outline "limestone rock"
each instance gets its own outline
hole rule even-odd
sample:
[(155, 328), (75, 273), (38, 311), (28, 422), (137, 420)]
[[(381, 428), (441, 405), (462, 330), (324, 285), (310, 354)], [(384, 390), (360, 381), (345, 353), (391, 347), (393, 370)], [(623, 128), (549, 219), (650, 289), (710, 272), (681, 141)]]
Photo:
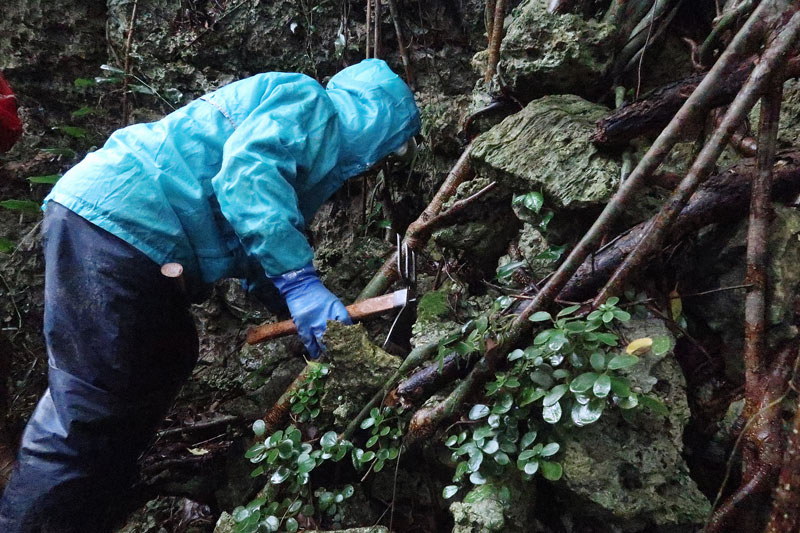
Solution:
[(601, 79), (610, 65), (613, 51), (613, 26), (572, 14), (552, 14), (547, 12), (547, 2), (540, 0), (529, 0), (513, 11), (513, 19), (502, 42), (499, 69), (505, 82), (516, 96), (526, 101), (548, 93), (570, 93), (590, 95), (602, 90)]
[(320, 401), (323, 414), (334, 418), (334, 426), (338, 429), (343, 429), (377, 390), (383, 385), (385, 381), (399, 366), (401, 362), (400, 358), (392, 356), (371, 342), (363, 326), (359, 324), (350, 326), (330, 321), (324, 337), (324, 342), (327, 349), (326, 359), (331, 365), (331, 371), (325, 383), (324, 393)]
[(530, 531), (527, 513), (533, 508), (534, 492), (534, 485), (525, 483), (515, 476), (510, 476), (502, 483), (490, 483), (476, 486), (466, 495), (462, 501), (451, 504), (450, 508), (455, 524), (452, 533), (487, 533), (492, 532), (513, 533)]
[[(660, 400), (670, 410), (667, 416), (656, 414), (642, 408), (624, 412), (617, 409), (608, 409), (599, 421), (576, 431), (563, 447), (564, 478), (556, 486), (561, 496), (570, 502), (564, 508), (572, 511), (574, 521), (602, 522), (606, 531), (671, 531), (689, 529), (702, 524), (710, 511), (709, 503), (689, 476), (688, 468), (682, 456), (684, 428), (689, 418), (685, 379), (671, 351), (657, 357), (650, 352), (642, 356), (639, 363), (630, 368), (629, 377), (633, 389)], [(624, 337), (630, 340), (642, 337), (666, 336), (675, 342), (662, 320), (632, 320), (623, 329)]]
[(596, 121), (607, 113), (608, 109), (573, 95), (555, 95), (532, 101), (520, 112), (507, 118), (475, 140), (471, 152), (472, 161), (478, 173), (498, 181), (500, 185), (516, 194), (542, 190), (546, 197), (546, 205), (575, 208), (604, 204), (613, 195), (620, 175), (620, 162), (599, 152), (589, 140)]

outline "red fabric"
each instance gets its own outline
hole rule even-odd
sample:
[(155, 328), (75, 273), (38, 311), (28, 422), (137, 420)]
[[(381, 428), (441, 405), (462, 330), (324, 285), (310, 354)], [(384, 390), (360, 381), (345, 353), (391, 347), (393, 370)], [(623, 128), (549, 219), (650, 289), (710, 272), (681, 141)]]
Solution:
[(0, 153), (4, 152), (10, 149), (22, 134), (22, 124), (17, 114), (16, 100), (10, 87), (0, 72)]

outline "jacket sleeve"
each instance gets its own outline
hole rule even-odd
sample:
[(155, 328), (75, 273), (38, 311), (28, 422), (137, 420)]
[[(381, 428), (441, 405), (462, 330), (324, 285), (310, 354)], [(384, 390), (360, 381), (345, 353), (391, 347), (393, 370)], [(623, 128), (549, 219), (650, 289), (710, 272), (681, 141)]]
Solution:
[(235, 230), (248, 255), (260, 263), (268, 276), (275, 276), (311, 263), (313, 252), (303, 232), (306, 223), (299, 208), (298, 190), (302, 190), (304, 174), (318, 157), (321, 150), (330, 150), (338, 146), (335, 112), (322, 87), (308, 78), (274, 88), (238, 127), (224, 145), (221, 169), (211, 181), (222, 213)]

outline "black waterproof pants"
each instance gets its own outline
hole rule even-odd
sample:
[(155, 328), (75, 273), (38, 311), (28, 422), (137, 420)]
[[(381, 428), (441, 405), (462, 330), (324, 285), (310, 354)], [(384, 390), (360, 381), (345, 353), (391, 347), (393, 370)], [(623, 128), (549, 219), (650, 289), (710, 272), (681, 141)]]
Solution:
[(197, 335), (185, 297), (173, 281), (161, 275), (159, 266), (133, 247), (54, 202), (49, 203), (43, 224), (46, 267), (44, 329), (49, 361), (49, 386), (31, 417), (24, 432), (17, 465), (0, 504), (0, 533), (40, 532), (101, 533), (109, 530), (114, 508), (131, 483), (138, 455), (142, 452), (196, 361), (198, 350)]

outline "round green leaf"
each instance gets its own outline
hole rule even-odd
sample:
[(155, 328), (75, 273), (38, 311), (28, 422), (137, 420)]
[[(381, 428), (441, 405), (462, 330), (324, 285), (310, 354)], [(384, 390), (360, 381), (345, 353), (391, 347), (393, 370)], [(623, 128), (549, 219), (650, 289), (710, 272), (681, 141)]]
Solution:
[(449, 485), (444, 487), (442, 494), (443, 499), (448, 499), (454, 496), (458, 491), (458, 486), (454, 485)]
[(269, 532), (277, 532), (280, 527), (280, 519), (274, 515), (269, 517), (264, 521), (264, 525), (265, 525)]
[(569, 389), (573, 392), (585, 392), (591, 388), (599, 377), (597, 373), (592, 372), (588, 372), (578, 376), (570, 382)]
[(254, 422), (252, 427), (253, 431), (256, 436), (260, 437), (264, 435), (266, 430), (266, 424), (263, 420), (259, 419)]
[(593, 352), (590, 357), (590, 363), (593, 369), (598, 372), (602, 372), (605, 368), (605, 356), (600, 352)]
[(542, 461), (541, 465), (542, 475), (547, 479), (553, 481), (559, 480), (563, 474), (563, 468), (561, 464), (553, 462), (546, 461)]
[(560, 403), (556, 402), (555, 404), (548, 406), (544, 407), (542, 413), (543, 419), (548, 423), (553, 424), (557, 423), (560, 419), (562, 415), (562, 409)]
[(532, 444), (535, 440), (537, 435), (537, 431), (531, 431), (524, 434), (521, 440), (520, 445), (522, 449), (526, 448)]
[(479, 451), (472, 454), (469, 459), (467, 465), (468, 463), (468, 471), (473, 472), (477, 471), (480, 467), (483, 461), (483, 454)]
[(534, 460), (528, 462), (524, 464), (523, 470), (526, 474), (531, 475), (535, 474), (537, 470), (538, 472), (539, 466), (539, 462), (538, 460)]
[(668, 352), (671, 348), (671, 341), (669, 337), (665, 336), (657, 336), (653, 338), (653, 344), (651, 348), (653, 354), (657, 356), (663, 355), (663, 354)]
[(509, 456), (504, 452), (500, 451), (493, 455), (493, 457), (496, 463), (503, 466), (509, 464), (510, 460)]
[(483, 404), (475, 404), (471, 409), (469, 413), (469, 420), (477, 420), (487, 416), (491, 413), (489, 407)]
[(331, 448), (338, 443), (338, 437), (335, 431), (327, 431), (322, 437), (320, 441), (322, 448), (326, 450)]
[(469, 478), (471, 483), (475, 485), (480, 485), (485, 484), (487, 480), (486, 479), (480, 472), (476, 471), (471, 473)]
[(532, 322), (539, 322), (543, 321), (552, 320), (550, 313), (543, 311), (539, 311), (534, 313), (533, 313), (529, 319)]
[(555, 442), (551, 442), (543, 447), (539, 455), (542, 457), (549, 457), (556, 454), (560, 450), (560, 445)]
[(482, 449), (485, 453), (489, 454), (493, 454), (499, 450), (499, 444), (496, 439), (492, 439), (485, 443)]
[(618, 338), (615, 334), (611, 333), (597, 333), (596, 335), (598, 340), (604, 344), (612, 347), (617, 345)]
[(577, 403), (573, 407), (571, 415), (573, 422), (580, 427), (596, 422), (601, 416), (605, 406), (605, 400), (601, 399), (595, 399), (584, 405)]
[(543, 407), (549, 407), (557, 403), (564, 395), (568, 391), (568, 386), (565, 384), (561, 384), (552, 388), (544, 398), (543, 401)]
[(286, 467), (280, 466), (273, 474), (270, 479), (270, 483), (275, 485), (283, 483), (293, 472)]
[(637, 394), (632, 394), (625, 398), (618, 398), (616, 402), (618, 406), (622, 409), (631, 409), (637, 407), (639, 403)]
[(605, 398), (609, 393), (611, 389), (611, 379), (607, 374), (603, 374), (596, 380), (593, 386), (593, 394), (599, 398)]
[(614, 357), (609, 361), (608, 365), (608, 369), (612, 370), (616, 370), (630, 367), (637, 363), (640, 359), (634, 355), (625, 354), (621, 354)]

